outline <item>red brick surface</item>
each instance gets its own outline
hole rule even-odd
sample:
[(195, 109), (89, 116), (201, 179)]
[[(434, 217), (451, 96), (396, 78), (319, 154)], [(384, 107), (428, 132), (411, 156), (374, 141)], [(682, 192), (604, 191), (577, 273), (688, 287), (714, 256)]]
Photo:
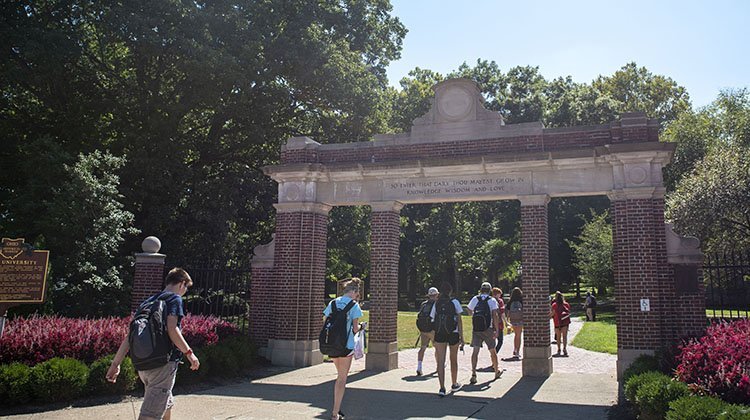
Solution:
[(324, 308), (324, 287), (326, 264), (328, 215), (311, 212), (292, 212), (290, 213), (277, 213), (276, 220), (275, 249), (273, 275), (273, 284), (261, 289), (267, 299), (262, 305), (265, 310), (270, 312), (266, 322), (273, 322), (275, 326), (266, 338), (290, 340), (316, 340), (322, 326), (322, 312)]
[(249, 320), (249, 332), (256, 345), (263, 347), (267, 345), (271, 333), (275, 326), (275, 319), (277, 315), (271, 308), (270, 302), (275, 302), (275, 295), (279, 292), (274, 288), (273, 269), (269, 267), (261, 267), (251, 266), (252, 274), (250, 299)]
[(523, 292), (524, 322), (524, 347), (548, 347), (550, 342), (549, 317), (549, 252), (548, 229), (548, 216), (547, 205), (521, 205), (521, 219), (522, 273), (521, 288)]
[(370, 297), (371, 307), (370, 311), (369, 338), (370, 342), (388, 343), (397, 341), (398, 264), (399, 260), (400, 222), (399, 211), (372, 211), (371, 216), (371, 244)]
[(133, 287), (131, 294), (131, 311), (135, 311), (144, 300), (163, 289), (164, 267), (164, 263), (139, 263), (137, 262), (135, 266), (135, 273)]

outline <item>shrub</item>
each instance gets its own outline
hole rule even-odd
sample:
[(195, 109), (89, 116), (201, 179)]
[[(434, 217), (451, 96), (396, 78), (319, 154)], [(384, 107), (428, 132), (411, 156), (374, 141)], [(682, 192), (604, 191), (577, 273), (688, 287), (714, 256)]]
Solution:
[(207, 355), (206, 348), (198, 348), (193, 350), (200, 362), (200, 366), (198, 370), (194, 371), (190, 369), (190, 363), (186, 361), (178, 366), (178, 370), (176, 378), (176, 384), (183, 385), (191, 385), (200, 382), (206, 378), (213, 374), (211, 365), (211, 361)]
[(238, 365), (241, 370), (246, 370), (250, 368), (254, 365), (257, 354), (257, 350), (255, 345), (249, 337), (245, 336), (235, 336), (222, 341), (220, 345), (229, 347), (236, 357)]
[(623, 381), (626, 382), (633, 376), (639, 374), (651, 371), (660, 371), (660, 365), (659, 360), (656, 356), (644, 354), (637, 357), (634, 361), (623, 373)]
[(641, 418), (648, 419), (663, 419), (669, 408), (669, 403), (679, 398), (690, 394), (689, 390), (686, 384), (672, 379), (665, 375), (655, 376), (643, 382), (636, 392), (635, 402), (641, 415)]
[(670, 408), (666, 416), (666, 420), (682, 420), (686, 419), (695, 420), (713, 420), (717, 419), (728, 420), (737, 420), (750, 418), (750, 407), (744, 406), (733, 405), (714, 397), (693, 395), (679, 398), (669, 404)]
[(669, 377), (659, 372), (651, 371), (632, 376), (625, 382), (624, 391), (626, 397), (631, 403), (636, 403), (636, 397), (637, 393), (641, 386), (647, 382), (660, 379), (661, 378), (665, 378), (669, 379)]
[(681, 347), (681, 351), (678, 357), (679, 364), (676, 370), (677, 377), (698, 391), (718, 396), (726, 401), (746, 404), (750, 403), (750, 318), (726, 323), (715, 324), (708, 328), (705, 336), (697, 340), (693, 340)]
[(114, 395), (124, 394), (134, 389), (138, 379), (138, 375), (134, 368), (130, 358), (126, 357), (121, 364), (119, 376), (114, 384), (107, 381), (105, 376), (115, 355), (108, 355), (92, 363), (89, 369), (88, 389), (95, 394), (116, 394)]
[[(19, 362), (32, 366), (55, 357), (73, 358), (86, 363), (91, 363), (106, 355), (115, 353), (128, 331), (129, 318), (78, 319), (53, 316), (34, 316), (27, 318), (16, 318), (8, 322), (0, 343), (0, 364)], [(213, 316), (201, 316), (187, 315), (182, 322), (183, 335), (191, 346), (196, 347), (215, 344), (221, 339), (227, 338), (238, 334), (238, 328), (234, 325)]]
[(33, 399), (33, 389), (31, 385), (31, 368), (21, 363), (15, 363), (8, 365), (0, 365), (0, 405), (11, 405), (27, 403)]
[(204, 348), (210, 361), (211, 370), (212, 375), (226, 377), (237, 376), (240, 372), (238, 357), (229, 346), (228, 346), (221, 343)]
[(69, 400), (82, 395), (86, 388), (89, 372), (87, 366), (83, 363), (74, 359), (53, 358), (35, 366), (31, 370), (31, 381), (36, 395), (41, 402), (64, 401)]

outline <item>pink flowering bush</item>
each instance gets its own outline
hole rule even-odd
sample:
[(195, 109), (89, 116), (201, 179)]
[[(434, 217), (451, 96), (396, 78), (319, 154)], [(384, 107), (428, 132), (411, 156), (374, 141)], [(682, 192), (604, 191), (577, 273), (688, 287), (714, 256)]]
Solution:
[(676, 370), (677, 379), (687, 383), (695, 392), (718, 396), (728, 402), (750, 404), (750, 318), (726, 323), (717, 323), (707, 329), (707, 334), (698, 340), (694, 340), (681, 347), (681, 352), (678, 358), (679, 364)]
[[(127, 335), (130, 318), (106, 318), (92, 319), (66, 318), (55, 316), (33, 316), (28, 318), (16, 318), (8, 322), (0, 342), (0, 364), (19, 362), (29, 365), (33, 365), (57, 357), (73, 358), (86, 363), (90, 363), (106, 355), (115, 353), (123, 338)], [(183, 335), (191, 346), (200, 347), (215, 344), (221, 339), (238, 334), (237, 326), (213, 316), (187, 315), (182, 321), (182, 329)]]

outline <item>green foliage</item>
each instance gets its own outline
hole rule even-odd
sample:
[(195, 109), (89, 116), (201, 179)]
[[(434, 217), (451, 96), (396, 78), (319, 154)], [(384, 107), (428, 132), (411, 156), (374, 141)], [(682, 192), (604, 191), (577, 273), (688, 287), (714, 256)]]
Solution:
[(668, 411), (670, 402), (682, 397), (690, 395), (688, 387), (685, 383), (675, 380), (666, 375), (654, 377), (646, 381), (640, 386), (636, 392), (635, 401), (642, 418), (663, 419)]
[(686, 419), (695, 420), (747, 420), (750, 416), (750, 407), (730, 404), (714, 397), (691, 395), (689, 396), (684, 396), (673, 401), (669, 405), (670, 409), (666, 415), (666, 420), (682, 420)]
[(660, 363), (657, 357), (652, 355), (642, 354), (635, 359), (631, 364), (623, 373), (623, 381), (626, 382), (633, 376), (652, 371), (660, 371)]
[(575, 259), (574, 266), (579, 270), (582, 282), (589, 286), (597, 287), (600, 295), (605, 294), (606, 289), (614, 286), (614, 278), (612, 260), (613, 245), (612, 232), (612, 227), (608, 220), (608, 210), (598, 215), (592, 211), (591, 217), (584, 225), (576, 241), (567, 240), (568, 245), (573, 249)]
[(211, 375), (216, 376), (229, 377), (238, 375), (240, 373), (238, 355), (229, 347), (220, 343), (215, 345), (205, 347), (204, 351), (211, 368)]
[(7, 365), (0, 365), (0, 405), (8, 405), (8, 406), (27, 403), (33, 399), (33, 393), (34, 389), (31, 380), (31, 367), (20, 363), (14, 363)]
[(234, 336), (221, 341), (221, 345), (225, 346), (233, 352), (237, 361), (237, 367), (240, 372), (250, 368), (255, 364), (255, 359), (257, 356), (257, 347), (248, 336)]
[(212, 367), (211, 360), (207, 351), (208, 346), (194, 349), (194, 353), (200, 362), (200, 366), (198, 370), (194, 371), (190, 369), (190, 364), (186, 362), (179, 365), (175, 383), (181, 385), (188, 385), (198, 383), (206, 379), (214, 374)]
[(74, 359), (54, 358), (34, 366), (31, 371), (31, 380), (37, 399), (42, 402), (67, 401), (82, 395), (86, 390), (89, 372), (88, 367), (83, 363)]
[(579, 333), (575, 336), (571, 342), (572, 345), (581, 348), (592, 351), (607, 353), (612, 354), (617, 354), (617, 337), (616, 326), (614, 323), (602, 322), (601, 314), (597, 314), (598, 321), (594, 322), (586, 322)]
[(94, 362), (89, 366), (88, 387), (89, 391), (94, 394), (113, 394), (117, 395), (124, 394), (134, 389), (138, 380), (138, 375), (129, 357), (124, 358), (120, 366), (120, 373), (115, 383), (113, 384), (107, 381), (105, 376), (115, 355), (108, 355)]
[(638, 391), (645, 383), (665, 378), (669, 379), (669, 377), (661, 372), (650, 371), (643, 373), (634, 375), (625, 382), (624, 389), (625, 396), (630, 402), (635, 403)]

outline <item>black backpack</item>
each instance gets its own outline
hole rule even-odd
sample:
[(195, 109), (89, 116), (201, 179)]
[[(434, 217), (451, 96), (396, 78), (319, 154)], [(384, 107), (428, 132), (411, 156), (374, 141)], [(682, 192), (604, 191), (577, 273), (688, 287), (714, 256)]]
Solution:
[(434, 330), (434, 326), (430, 316), (431, 310), (434, 305), (434, 301), (430, 300), (425, 300), (421, 305), (419, 312), (418, 312), (416, 324), (419, 331), (425, 333), (430, 332)]
[(338, 309), (335, 300), (331, 302), (331, 311), (329, 316), (325, 319), (323, 328), (321, 329), (319, 340), (321, 353), (333, 357), (341, 357), (346, 356), (352, 351), (347, 346), (349, 334), (347, 326), (347, 314), (354, 305), (355, 301), (351, 301), (342, 309)]
[(167, 307), (166, 300), (173, 297), (175, 293), (167, 292), (145, 301), (141, 304), (130, 322), (128, 339), (130, 356), (136, 370), (143, 371), (158, 368), (169, 362), (174, 347), (167, 333)]
[(591, 297), (591, 301), (589, 307), (591, 308), (595, 308), (597, 307), (597, 303), (596, 299), (592, 294)]
[(487, 330), (492, 324), (492, 320), (491, 311), (488, 303), (490, 298), (488, 295), (484, 300), (481, 296), (476, 297), (478, 301), (473, 311), (472, 320), (473, 332), (482, 332)]
[(434, 325), (436, 337), (439, 337), (441, 341), (447, 340), (450, 334), (454, 332), (457, 326), (456, 313), (452, 299), (444, 299), (440, 298), (435, 304), (435, 321)]

